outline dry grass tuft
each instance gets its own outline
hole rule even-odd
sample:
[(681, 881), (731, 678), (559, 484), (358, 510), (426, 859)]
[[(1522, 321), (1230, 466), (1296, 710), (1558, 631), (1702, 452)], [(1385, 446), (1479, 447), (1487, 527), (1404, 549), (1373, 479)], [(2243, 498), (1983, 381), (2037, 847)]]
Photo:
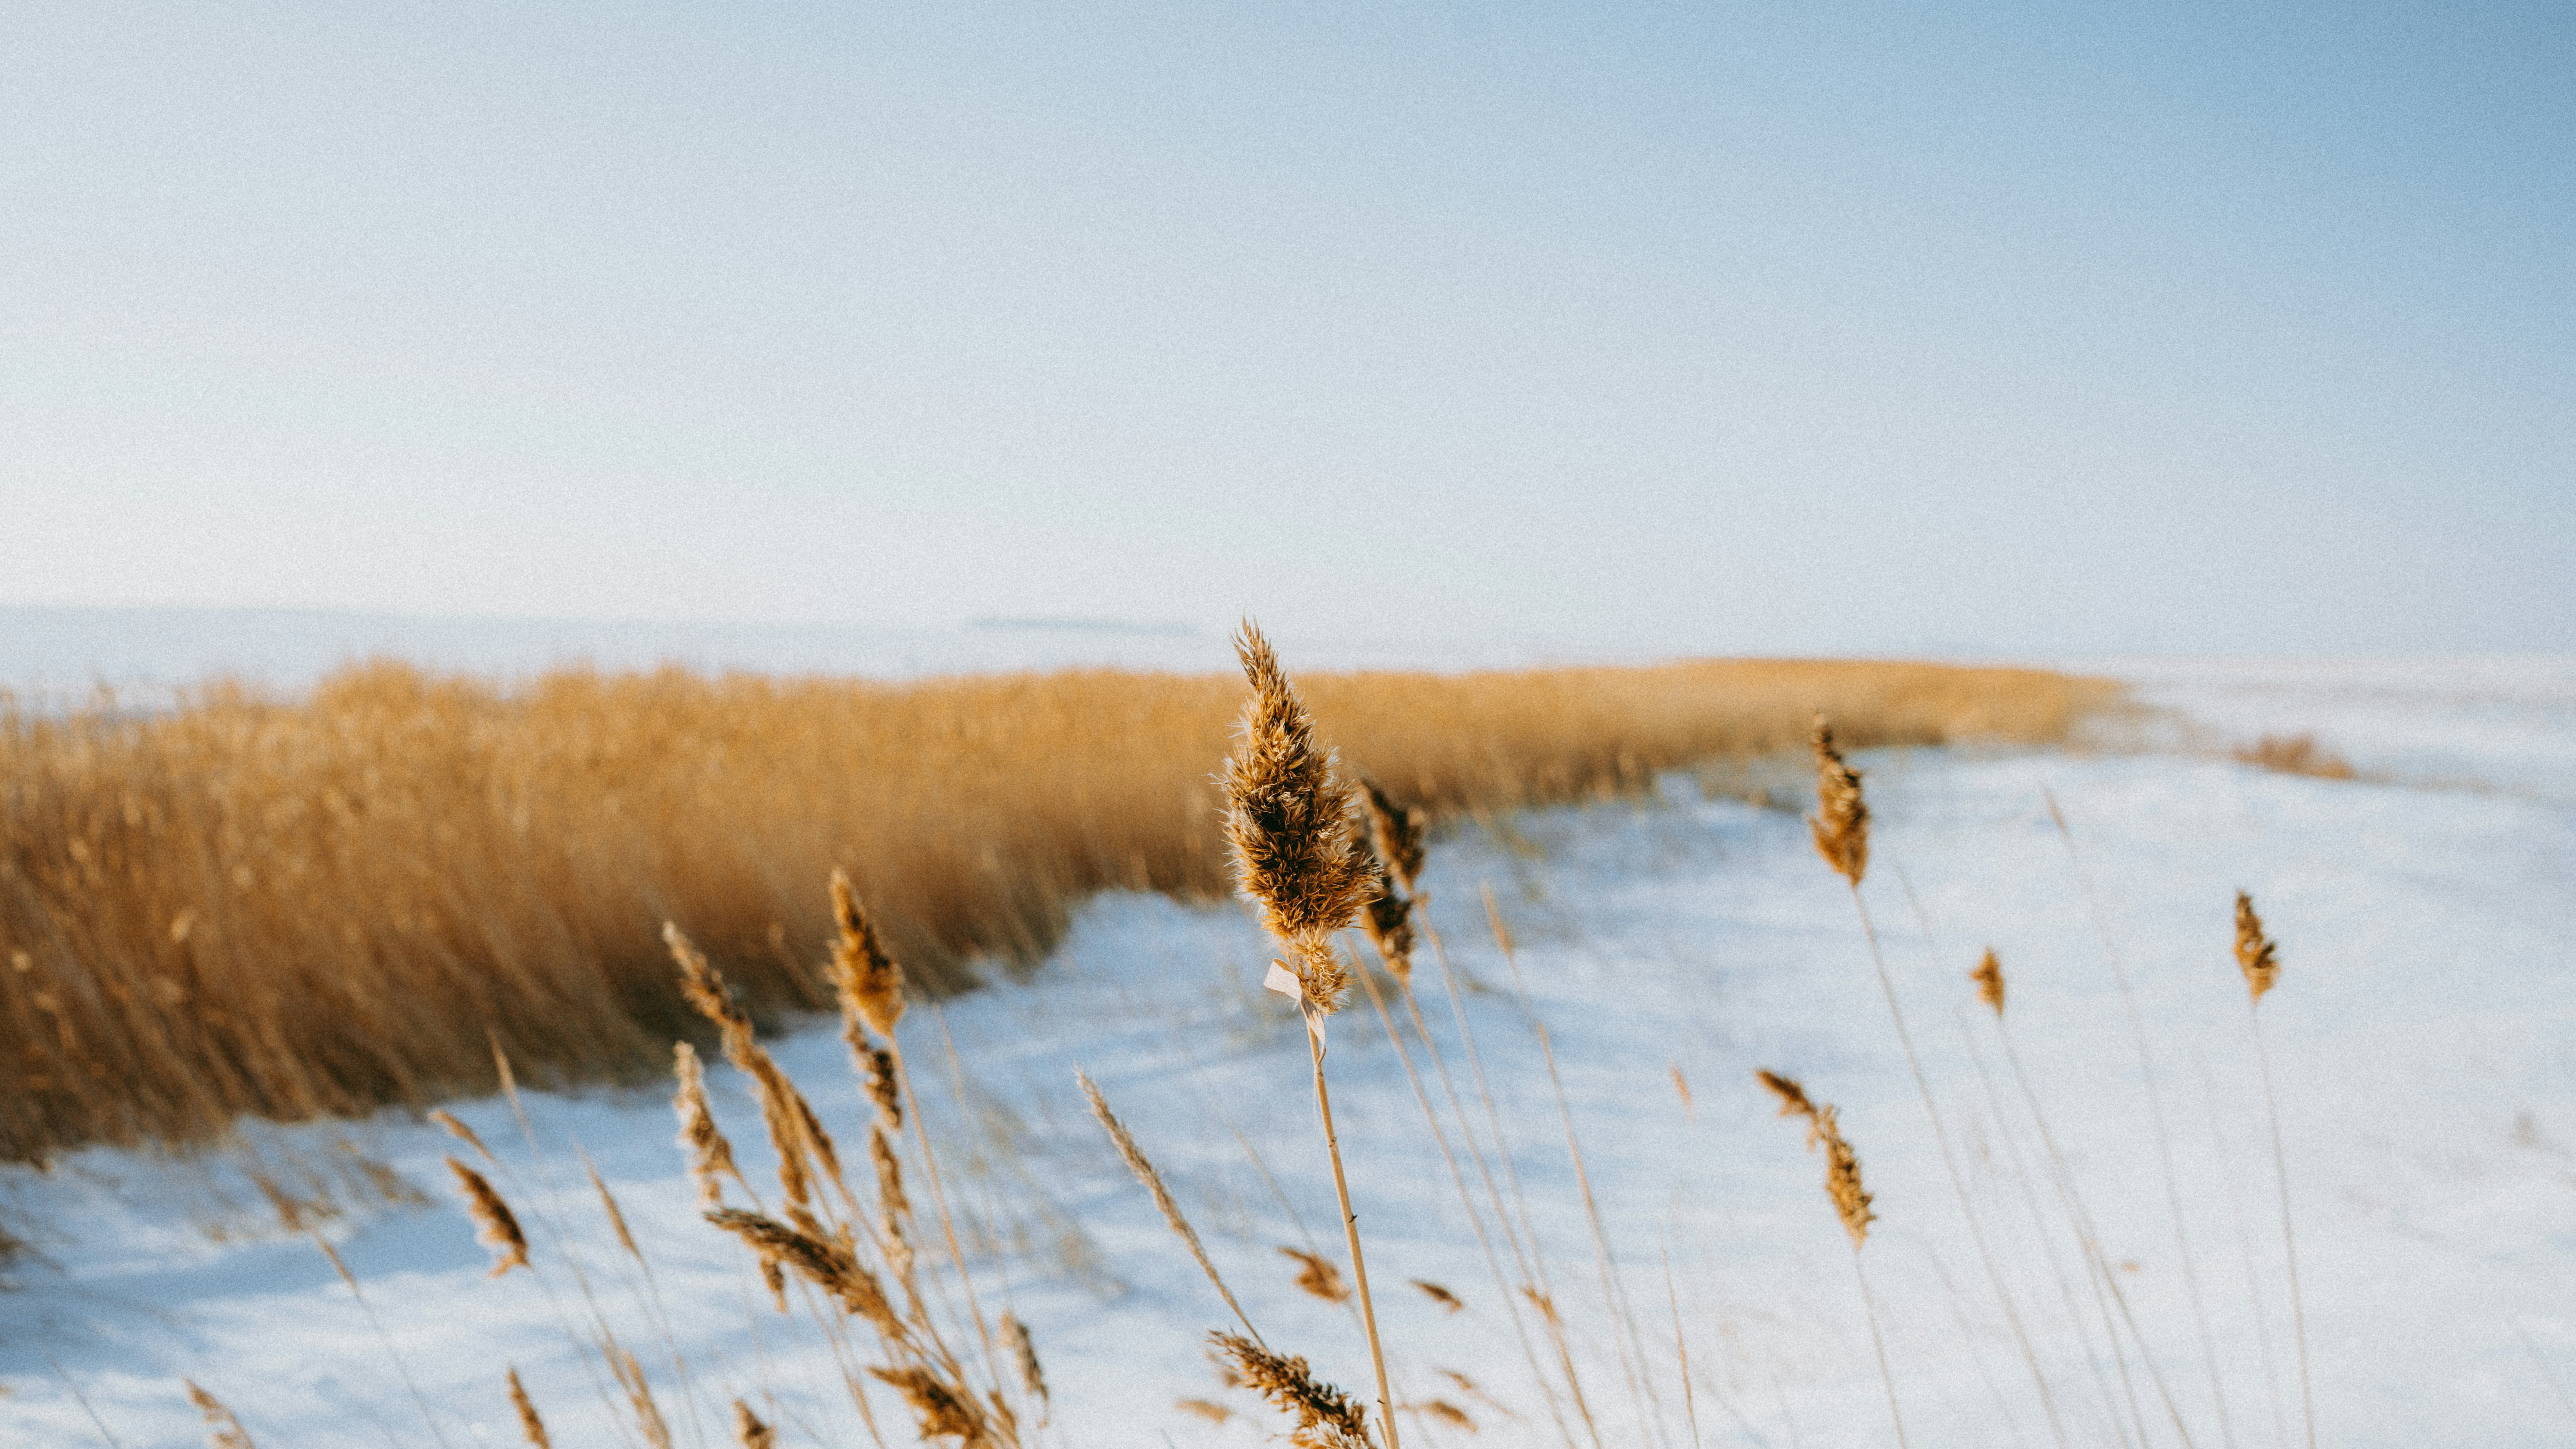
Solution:
[(2358, 773), (2347, 760), (2322, 745), (2311, 732), (2292, 735), (2265, 734), (2252, 744), (2235, 749), (2231, 755), (2240, 762), (2276, 772), (2335, 780), (2354, 780)]
[[(1092, 671), (883, 684), (849, 680), (560, 671), (508, 688), (383, 661), (343, 671), (295, 701), (219, 684), (158, 715), (101, 704), (64, 716), (0, 710), (0, 1160), (36, 1161), (85, 1142), (209, 1141), (239, 1115), (297, 1121), (492, 1089), (491, 1026), (538, 1085), (657, 1074), (675, 1036), (707, 1041), (670, 979), (656, 926), (674, 919), (723, 967), (746, 1011), (828, 1009), (832, 985), (809, 968), (839, 926), (806, 885), (837, 868), (871, 901), (871, 936), (927, 992), (968, 986), (972, 961), (1034, 962), (1090, 892), (1122, 887), (1214, 899), (1232, 884), (1206, 763), (1223, 755), (1241, 684), (1225, 679)], [(1632, 669), (1306, 675), (1298, 683), (1315, 730), (1408, 811), (1459, 813), (1636, 791), (1663, 769), (1794, 748), (1812, 711), (1829, 710), (1847, 744), (2054, 741), (2115, 696), (2112, 685), (2046, 673), (1883, 663), (1735, 660)]]
[(1997, 954), (1992, 948), (1986, 948), (1978, 965), (1970, 974), (1970, 979), (1976, 984), (1980, 1001), (1991, 1009), (1999, 1019), (2004, 1015), (2006, 1001), (2006, 984)]
[(1248, 1387), (1297, 1420), (1290, 1441), (1300, 1449), (1372, 1449), (1362, 1406), (1344, 1391), (1314, 1378), (1304, 1357), (1277, 1355), (1240, 1336), (1219, 1332), (1210, 1337)]
[(2246, 892), (2238, 891), (2235, 903), (2235, 954), (2253, 1001), (2258, 1002), (2274, 985), (2279, 973), (2276, 946), (2267, 936), (2262, 922)]
[(499, 1277), (515, 1267), (530, 1267), (527, 1242), (514, 1214), (490, 1183), (478, 1172), (451, 1156), (444, 1159), (466, 1194), (468, 1209), (478, 1226), (478, 1240), (494, 1249), (497, 1260), (490, 1276)]

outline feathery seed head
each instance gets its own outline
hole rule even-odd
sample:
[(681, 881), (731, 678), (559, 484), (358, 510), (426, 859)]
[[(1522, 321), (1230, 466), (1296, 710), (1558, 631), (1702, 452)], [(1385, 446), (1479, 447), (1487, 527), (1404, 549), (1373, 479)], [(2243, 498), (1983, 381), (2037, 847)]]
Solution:
[(507, 1372), (507, 1386), (525, 1441), (537, 1449), (551, 1449), (551, 1441), (542, 1419), (512, 1365)]
[(1396, 803), (1375, 781), (1362, 776), (1361, 781), (1376, 851), (1405, 893), (1412, 893), (1424, 861), (1424, 826), (1418, 813)]
[(862, 1021), (880, 1035), (891, 1037), (905, 1009), (903, 969), (883, 949), (880, 937), (859, 900), (845, 871), (835, 868), (830, 884), (838, 933), (830, 971), (854, 1050), (858, 1045), (858, 1024)]
[(881, 1208), (889, 1217), (905, 1217), (911, 1214), (912, 1209), (904, 1190), (901, 1165), (888, 1132), (881, 1124), (871, 1131), (869, 1141), (870, 1153), (877, 1175)]
[(2258, 1003), (2261, 997), (2272, 988), (2279, 972), (2275, 943), (2270, 940), (2248, 894), (2240, 890), (2236, 895), (2235, 914), (2236, 937), (2235, 954), (2249, 989), (2251, 1000)]
[(1979, 998), (2000, 1018), (2004, 1015), (2006, 996), (2006, 985), (1997, 954), (1992, 948), (1987, 948), (1979, 964), (1970, 974), (1970, 978), (1977, 985)]
[(871, 1367), (869, 1374), (895, 1388), (913, 1410), (923, 1439), (954, 1438), (960, 1441), (961, 1449), (980, 1449), (995, 1442), (979, 1405), (969, 1390), (950, 1384), (929, 1368), (916, 1366), (892, 1369)]
[(701, 1063), (694, 1048), (685, 1041), (674, 1044), (674, 1070), (678, 1088), (672, 1102), (680, 1125), (679, 1142), (690, 1156), (689, 1176), (696, 1183), (702, 1202), (709, 1207), (720, 1206), (722, 1198), (721, 1177), (729, 1174), (739, 1182), (743, 1179), (731, 1152), (729, 1141), (717, 1126), (705, 1096)]
[(1877, 1219), (1871, 1208), (1872, 1196), (1863, 1189), (1858, 1156), (1839, 1131), (1835, 1108), (1829, 1104), (1817, 1107), (1814, 1135), (1824, 1143), (1827, 1155), (1827, 1189), (1838, 1214), (1856, 1249), (1866, 1240), (1869, 1223)]
[(211, 1449), (255, 1449), (254, 1443), (231, 1410), (192, 1380), (183, 1378), (182, 1382), (192, 1403), (199, 1411), (209, 1430), (208, 1441)]
[(1315, 1379), (1304, 1357), (1275, 1354), (1239, 1335), (1214, 1331), (1210, 1337), (1246, 1385), (1297, 1420), (1290, 1441), (1299, 1449), (1372, 1449), (1362, 1405), (1338, 1388)]
[(1821, 714), (1817, 715), (1811, 741), (1818, 773), (1818, 813), (1808, 819), (1818, 853), (1855, 888), (1859, 886), (1867, 865), (1869, 813), (1863, 797), (1860, 773), (1850, 767), (1836, 748), (1829, 723)]
[[(1226, 831), (1241, 889), (1261, 907), (1264, 928), (1292, 946), (1302, 981), (1305, 967), (1330, 956), (1323, 938), (1351, 923), (1364, 904), (1374, 877), (1358, 850), (1343, 787), (1335, 777), (1332, 757), (1315, 742), (1312, 720), (1258, 629), (1247, 621), (1236, 639), (1237, 651), (1252, 689), (1235, 750), (1227, 760), (1222, 780), (1227, 802)], [(1338, 1004), (1338, 993), (1309, 982), (1308, 1004), (1328, 1011)]]
[(1415, 903), (1365, 836), (1357, 839), (1374, 879), (1374, 892), (1361, 919), (1368, 935), (1389, 969), (1401, 983), (1409, 980), (1412, 968), (1410, 954), (1415, 944), (1415, 932), (1412, 919)]
[(1465, 1306), (1455, 1294), (1445, 1287), (1432, 1281), (1417, 1278), (1409, 1280), (1412, 1285), (1449, 1313), (1461, 1312)]
[(1049, 1403), (1049, 1396), (1041, 1364), (1035, 1349), (1032, 1337), (1025, 1324), (1014, 1315), (1007, 1313), (1002, 1317), (1001, 1328), (1004, 1344), (1014, 1358), (1024, 1390), (1042, 1405)]
[(498, 1256), (491, 1276), (499, 1277), (514, 1267), (530, 1267), (527, 1242), (516, 1218), (502, 1198), (482, 1175), (451, 1156), (444, 1159), (466, 1194), (469, 1212), (478, 1225), (478, 1240), (493, 1248)]
[(791, 1270), (837, 1300), (846, 1312), (867, 1320), (890, 1340), (901, 1340), (906, 1332), (877, 1278), (857, 1262), (853, 1248), (846, 1239), (810, 1229), (816, 1226), (809, 1217), (805, 1226), (792, 1226), (756, 1213), (735, 1209), (721, 1209), (703, 1214), (707, 1222), (738, 1237), (759, 1256), (765, 1268)]
[(1812, 1123), (1818, 1110), (1797, 1081), (1767, 1069), (1757, 1069), (1755, 1074), (1758, 1081), (1780, 1099), (1782, 1105), (1778, 1116), (1803, 1116)]
[(778, 1438), (775, 1428), (761, 1421), (742, 1399), (736, 1399), (733, 1404), (735, 1415), (735, 1433), (741, 1449), (776, 1449)]
[(1300, 1270), (1293, 1280), (1298, 1287), (1320, 1299), (1337, 1304), (1348, 1301), (1351, 1292), (1335, 1264), (1319, 1254), (1283, 1245), (1277, 1252), (1300, 1264)]

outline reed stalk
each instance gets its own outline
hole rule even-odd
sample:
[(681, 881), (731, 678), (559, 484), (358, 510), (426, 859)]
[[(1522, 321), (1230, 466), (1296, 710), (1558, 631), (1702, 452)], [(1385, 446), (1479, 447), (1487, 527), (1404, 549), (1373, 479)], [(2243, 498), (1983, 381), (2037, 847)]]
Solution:
[(2292, 1213), (2277, 1102), (2259, 1010), (2259, 1001), (2274, 985), (2280, 970), (2276, 944), (2269, 938), (2248, 894), (2239, 890), (2235, 904), (2235, 954), (2248, 988), (2249, 1020), (2263, 1086), (2281, 1218), (2285, 1256), (2292, 1302), (2305, 1438), (2310, 1449), (2316, 1445), (2315, 1415)]

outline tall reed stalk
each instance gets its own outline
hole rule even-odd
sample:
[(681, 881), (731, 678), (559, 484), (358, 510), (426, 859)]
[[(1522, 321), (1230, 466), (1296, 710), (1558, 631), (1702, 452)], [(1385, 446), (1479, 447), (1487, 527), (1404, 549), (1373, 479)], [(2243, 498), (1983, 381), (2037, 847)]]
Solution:
[(1336, 778), (1333, 757), (1316, 742), (1311, 718), (1257, 627), (1246, 621), (1235, 642), (1251, 690), (1238, 741), (1225, 766), (1226, 830), (1242, 891), (1259, 905), (1263, 925), (1285, 949), (1265, 984), (1297, 1002), (1308, 1035), (1313, 1083), (1377, 1388), (1380, 1424), (1388, 1449), (1400, 1449), (1400, 1434), (1359, 1231), (1333, 1117), (1325, 1065), (1327, 1020), (1342, 1004), (1349, 978), (1331, 937), (1355, 920), (1372, 895), (1376, 875), (1352, 825), (1348, 789)]
[(2239, 890), (2235, 904), (2235, 954), (2248, 988), (2249, 1018), (2264, 1090), (2293, 1312), (2305, 1440), (2310, 1449), (2316, 1445), (2315, 1413), (2311, 1384), (2309, 1354), (2280, 1121), (2258, 1004), (2275, 983), (2279, 972), (2276, 944), (2269, 938), (2248, 894)]

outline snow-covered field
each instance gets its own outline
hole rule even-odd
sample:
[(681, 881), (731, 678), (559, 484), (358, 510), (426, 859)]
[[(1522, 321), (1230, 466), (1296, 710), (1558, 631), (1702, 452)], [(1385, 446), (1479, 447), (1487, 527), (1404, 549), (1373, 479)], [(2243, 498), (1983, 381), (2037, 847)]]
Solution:
[[(1547, 811), (1436, 840), (1426, 881), (1603, 1445), (1894, 1443), (1852, 1254), (1821, 1189), (1822, 1167), (1750, 1078), (1773, 1066), (1840, 1107), (1882, 1217), (1861, 1254), (1911, 1445), (2180, 1444), (2301, 1443), (2298, 1360), (2262, 1085), (2230, 942), (2233, 891), (2250, 889), (2282, 946), (2282, 984), (2262, 1005), (2295, 1225), (2319, 1443), (2339, 1446), (2576, 1443), (2576, 665), (2562, 660), (2434, 667), (2123, 663), (2150, 701), (2190, 712), (2218, 738), (2309, 729), (2381, 778), (2345, 783), (2270, 774), (2204, 755), (1920, 752), (1862, 758), (1879, 822), (1866, 899), (1997, 1271), (1983, 1268), (1895, 1035), (1849, 895), (1809, 849), (1801, 820), (1670, 780), (1659, 803)], [(39, 1240), (0, 1306), (0, 1443), (202, 1443), (183, 1374), (226, 1401), (262, 1446), (514, 1443), (502, 1373), (515, 1364), (563, 1444), (637, 1444), (594, 1348), (603, 1325), (638, 1356), (686, 1444), (729, 1443), (719, 1410), (744, 1395), (802, 1446), (870, 1443), (811, 1324), (767, 1309), (737, 1247), (698, 1222), (663, 1091), (528, 1096), (530, 1141), (501, 1100), (456, 1105), (507, 1167), (495, 1180), (529, 1225), (537, 1271), (492, 1279), (439, 1159), (458, 1144), (410, 1120), (257, 1133), (253, 1155), (189, 1164), (102, 1152), (0, 1179), (0, 1214)], [(1363, 1394), (1368, 1358), (1348, 1312), (1299, 1293), (1280, 1245), (1341, 1252), (1298, 1027), (1258, 983), (1267, 952), (1243, 913), (1127, 896), (1099, 899), (1042, 971), (910, 1016), (904, 1032), (986, 1298), (1029, 1322), (1054, 1395), (1048, 1444), (1269, 1443), (1284, 1422), (1215, 1379), (1200, 1343), (1229, 1317), (1083, 1111), (1072, 1068), (1094, 1076), (1164, 1171), (1264, 1335)], [(1334, 1100), (1400, 1398), (1456, 1404), (1480, 1432), (1408, 1414), (1408, 1443), (1563, 1444), (1564, 1386), (1543, 1392), (1398, 1056), (1363, 999), (1333, 1023)], [(1991, 943), (2012, 983), (2007, 1028), (2137, 1323), (2112, 1345), (1995, 1026), (1965, 976)], [(1517, 939), (1528, 1010), (1548, 1028), (1634, 1336), (1610, 1313), (1546, 1066), (1479, 893), (1488, 887)], [(248, 1174), (311, 1198), (310, 1176), (357, 1182), (380, 1161), (429, 1200), (321, 1215), (293, 1234)], [(786, 1037), (777, 1052), (847, 1144), (866, 1112), (832, 1031)], [(2182, 1207), (2180, 1241), (2107, 938), (2134, 983)], [(1426, 964), (1422, 1005), (1484, 1131), (1451, 1002)], [(618, 1249), (582, 1169), (585, 1152), (620, 1200), (652, 1272)], [(715, 1072), (718, 1106), (751, 1168), (758, 1116), (734, 1075)], [(2036, 1350), (2045, 1408), (1997, 1298), (1999, 1278)], [(1467, 1305), (1450, 1315), (1406, 1282), (1441, 1282)], [(1234, 1411), (1222, 1425), (1175, 1406), (1187, 1397)]]

